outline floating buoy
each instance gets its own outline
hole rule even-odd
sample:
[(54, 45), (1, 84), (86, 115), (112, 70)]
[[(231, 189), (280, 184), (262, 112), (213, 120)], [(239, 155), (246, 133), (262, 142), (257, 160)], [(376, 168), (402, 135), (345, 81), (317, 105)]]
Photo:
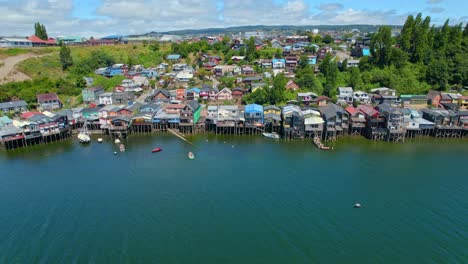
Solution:
[(206, 140), (207, 143), (209, 140)]
[(354, 206), (354, 208), (361, 208), (361, 204), (360, 203), (356, 203)]
[(117, 152), (114, 152), (114, 155), (117, 155)]
[(233, 148), (236, 146), (232, 145), (232, 149)]

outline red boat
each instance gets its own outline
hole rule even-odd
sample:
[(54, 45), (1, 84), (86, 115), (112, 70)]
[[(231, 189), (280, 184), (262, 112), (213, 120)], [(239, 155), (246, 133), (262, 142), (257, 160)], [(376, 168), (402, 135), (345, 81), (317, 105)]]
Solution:
[(162, 150), (162, 149), (158, 147), (158, 148), (153, 149), (152, 152), (152, 153), (161, 152)]

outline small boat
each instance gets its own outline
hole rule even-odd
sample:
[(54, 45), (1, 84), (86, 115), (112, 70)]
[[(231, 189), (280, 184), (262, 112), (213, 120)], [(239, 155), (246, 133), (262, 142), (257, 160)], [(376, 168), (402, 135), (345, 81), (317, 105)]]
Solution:
[(90, 143), (91, 139), (89, 135), (88, 129), (87, 128), (87, 124), (86, 119), (85, 121), (82, 128), (79, 133), (77, 137), (78, 137), (79, 142), (84, 144), (86, 143)]
[(84, 143), (83, 144), (91, 142), (90, 141), (90, 136), (86, 134), (82, 133), (79, 133), (77, 137), (78, 137), (80, 143)]
[(361, 204), (360, 203), (356, 203), (354, 206), (354, 208), (361, 208)]
[(276, 133), (263, 133), (263, 136), (268, 137), (266, 138), (278, 139), (281, 137)]
[(97, 142), (98, 141), (100, 143), (104, 142), (103, 141), (103, 139), (102, 138), (98, 138)]
[(117, 152), (114, 152), (114, 155), (117, 155)]
[(152, 152), (153, 153), (161, 152), (162, 150), (162, 148), (158, 148), (160, 147), (153, 149)]
[(125, 145), (124, 144), (120, 144), (120, 146), (119, 147), (121, 152), (124, 152), (125, 150)]
[(115, 139), (115, 144), (120, 144), (122, 142), (118, 139), (119, 138)]
[(195, 155), (191, 152), (188, 153), (188, 157), (190, 160), (194, 160), (195, 159)]

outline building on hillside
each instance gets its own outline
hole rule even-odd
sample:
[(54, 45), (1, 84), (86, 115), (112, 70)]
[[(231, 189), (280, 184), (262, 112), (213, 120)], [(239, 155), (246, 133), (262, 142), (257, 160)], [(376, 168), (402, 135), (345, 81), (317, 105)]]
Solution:
[(11, 37), (0, 37), (0, 47), (5, 48), (29, 48), (33, 47), (33, 43), (29, 40), (27, 38)]
[(82, 90), (82, 94), (83, 102), (86, 103), (90, 103), (99, 101), (99, 95), (105, 92), (104, 88), (102, 87), (89, 87), (91, 88), (86, 88)]
[(114, 100), (114, 94), (111, 92), (105, 92), (107, 93), (102, 93), (98, 95), (99, 103), (100, 104), (108, 105), (112, 105)]
[(57, 44), (55, 39), (51, 38), (47, 39), (48, 40), (43, 40), (38, 37), (34, 35), (31, 36), (27, 38), (27, 39), (31, 41), (34, 48), (35, 47), (52, 46), (56, 46)]
[(49, 111), (59, 109), (63, 106), (59, 98), (56, 93), (47, 93), (45, 94), (40, 94), (36, 95), (39, 108), (42, 111), (48, 110)]
[(18, 113), (22, 112), (27, 111), (27, 103), (23, 100), (20, 100), (16, 101), (12, 101), (8, 102), (0, 103), (0, 111), (4, 113), (13, 112)]
[(300, 88), (293, 80), (289, 80), (286, 84), (285, 89), (288, 90), (296, 91), (300, 89)]
[(353, 97), (353, 88), (351, 87), (338, 87), (338, 90), (337, 103), (341, 105), (352, 105), (354, 100)]

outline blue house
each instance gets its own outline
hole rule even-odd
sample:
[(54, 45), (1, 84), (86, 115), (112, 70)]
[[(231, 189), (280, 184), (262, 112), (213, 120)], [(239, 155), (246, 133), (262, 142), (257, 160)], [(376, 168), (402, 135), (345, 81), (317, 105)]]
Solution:
[(157, 75), (159, 75), (157, 71), (153, 69), (146, 69), (140, 72), (141, 76), (143, 76), (149, 78), (155, 78), (159, 76)]
[(309, 56), (308, 59), (308, 64), (311, 65), (316, 65), (317, 63), (317, 57), (315, 56)]
[(111, 77), (119, 75), (123, 75), (123, 69), (121, 68), (114, 68), (110, 67), (108, 68), (107, 68), (104, 74), (104, 76), (109, 77)]
[(370, 48), (368, 47), (363, 47), (362, 50), (362, 56), (370, 56)]
[(181, 55), (177, 54), (171, 54), (167, 56), (167, 59), (171, 61), (179, 61), (181, 57)]
[(140, 107), (140, 112), (143, 113), (152, 113), (156, 112), (160, 109), (160, 105), (154, 104), (147, 104)]
[(264, 117), (263, 106), (256, 104), (250, 104), (245, 106), (245, 122), (247, 126), (263, 126)]

